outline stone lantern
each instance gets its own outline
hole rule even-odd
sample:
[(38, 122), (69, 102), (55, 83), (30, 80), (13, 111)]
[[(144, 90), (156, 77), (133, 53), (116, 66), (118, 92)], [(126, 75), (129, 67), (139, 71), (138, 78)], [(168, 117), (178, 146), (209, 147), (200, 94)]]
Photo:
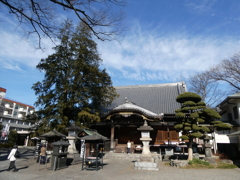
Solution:
[(149, 148), (149, 143), (152, 139), (150, 137), (150, 131), (154, 130), (153, 129), (150, 125), (149, 127), (146, 120), (145, 119), (144, 125), (137, 129), (140, 131), (141, 131), (141, 136), (140, 140), (142, 141), (143, 145), (142, 153), (141, 158), (142, 156), (145, 160), (147, 156), (148, 157), (151, 156), (150, 147)]
[(78, 133), (79, 133), (81, 129), (80, 127), (76, 126), (74, 124), (66, 128), (68, 131), (68, 136), (66, 137), (69, 141), (70, 145), (68, 147), (68, 153), (70, 154), (74, 154), (79, 152), (76, 149), (76, 148), (75, 144), (77, 139)]
[(212, 157), (212, 151), (211, 153), (212, 144), (210, 144), (210, 140), (212, 140), (212, 137), (208, 136), (209, 135), (205, 132), (203, 137), (204, 143), (205, 153), (205, 157)]
[(141, 136), (140, 140), (142, 141), (143, 145), (142, 153), (140, 157), (140, 161), (135, 162), (135, 166), (134, 167), (135, 169), (150, 170), (159, 170), (158, 165), (155, 161), (150, 151), (150, 149), (149, 144), (152, 139), (150, 137), (150, 131), (154, 130), (153, 129), (150, 125), (149, 127), (146, 120), (145, 119), (144, 125), (137, 129), (140, 131), (141, 131)]

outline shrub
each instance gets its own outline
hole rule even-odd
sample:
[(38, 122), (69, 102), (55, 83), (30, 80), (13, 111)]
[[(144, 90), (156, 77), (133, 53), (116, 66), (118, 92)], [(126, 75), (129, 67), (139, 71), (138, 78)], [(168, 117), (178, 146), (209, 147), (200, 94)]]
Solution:
[(8, 142), (14, 144), (16, 144), (17, 140), (17, 131), (15, 130), (11, 130), (8, 137)]
[(199, 164), (208, 166), (211, 164), (209, 162), (202, 160), (198, 159), (194, 159), (190, 161), (189, 162), (190, 165), (197, 164)]
[(237, 168), (239, 167), (234, 164), (222, 163), (221, 162), (217, 164), (216, 168), (225, 169), (230, 169)]
[(2, 143), (1, 145), (0, 143), (0, 148), (13, 148), (13, 145), (15, 144), (7, 143)]

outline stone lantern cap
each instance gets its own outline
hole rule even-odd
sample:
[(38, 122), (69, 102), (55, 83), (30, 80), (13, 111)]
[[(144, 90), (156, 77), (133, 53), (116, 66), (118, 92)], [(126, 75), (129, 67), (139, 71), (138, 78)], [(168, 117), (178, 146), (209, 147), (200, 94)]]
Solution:
[(151, 131), (154, 129), (150, 126), (148, 126), (147, 122), (145, 119), (144, 125), (139, 127), (138, 129), (137, 127), (137, 130), (142, 131)]

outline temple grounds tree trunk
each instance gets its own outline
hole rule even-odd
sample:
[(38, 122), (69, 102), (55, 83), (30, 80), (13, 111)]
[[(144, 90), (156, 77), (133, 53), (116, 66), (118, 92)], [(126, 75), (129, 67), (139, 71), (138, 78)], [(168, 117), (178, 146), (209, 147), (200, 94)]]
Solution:
[(54, 47), (55, 53), (40, 61), (36, 68), (45, 73), (44, 79), (40, 82), (35, 83), (32, 88), (34, 89), (35, 93), (38, 97), (35, 105), (39, 108), (38, 115), (45, 121), (51, 122), (54, 126), (61, 125), (68, 126), (73, 122), (78, 122), (81, 124), (84, 118), (90, 121), (96, 121), (99, 119), (98, 115), (103, 107), (109, 105), (116, 96), (115, 90), (112, 86), (111, 78), (110, 78), (105, 69), (100, 69), (101, 58), (99, 56), (97, 49), (97, 44), (92, 39), (92, 32), (84, 23), (80, 23), (76, 28), (68, 21), (66, 21), (59, 33), (59, 38), (60, 44)]
[(191, 92), (187, 92), (180, 94), (176, 99), (177, 102), (181, 103), (181, 109), (177, 109), (176, 112), (176, 116), (178, 119), (176, 125), (173, 127), (178, 131), (182, 133), (183, 134), (179, 138), (183, 140), (188, 140), (188, 159), (189, 161), (193, 159), (193, 146), (194, 138), (198, 138), (203, 137), (205, 131), (206, 132), (210, 132), (209, 128), (203, 125), (203, 124), (207, 124), (212, 125), (213, 123), (213, 126), (219, 129), (227, 129), (231, 128), (229, 125), (225, 124), (220, 121), (214, 121), (215, 119), (219, 119), (222, 117), (217, 112), (211, 109), (207, 108), (205, 103), (201, 101), (202, 99), (199, 95)]

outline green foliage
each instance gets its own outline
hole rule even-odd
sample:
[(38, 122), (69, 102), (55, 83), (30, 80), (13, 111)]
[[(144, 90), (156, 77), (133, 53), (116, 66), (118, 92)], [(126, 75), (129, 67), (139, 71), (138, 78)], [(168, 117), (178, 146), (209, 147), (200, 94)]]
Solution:
[(191, 126), (191, 124), (187, 122), (185, 122), (184, 125), (187, 126)]
[(17, 131), (15, 130), (11, 130), (9, 133), (8, 138), (8, 142), (11, 144), (16, 144), (17, 140)]
[(190, 114), (190, 118), (194, 119), (199, 117), (199, 116), (198, 112), (194, 112)]
[(222, 162), (217, 162), (216, 165), (212, 165), (208, 162), (204, 160), (199, 159), (195, 159), (195, 158), (187, 163), (190, 164), (184, 168), (190, 169), (189, 168), (199, 169), (197, 168), (203, 168), (210, 169), (208, 168), (212, 169), (214, 168), (221, 169), (232, 169), (237, 168), (239, 167), (234, 164), (230, 164)]
[(177, 114), (176, 112), (176, 117), (181, 117), (182, 118), (186, 116), (185, 113), (179, 112)]
[(201, 123), (205, 122), (205, 120), (201, 118), (196, 118), (197, 122)]
[(1, 143), (0, 146), (0, 148), (13, 148), (14, 144), (8, 143)]
[(213, 126), (217, 128), (217, 130), (225, 130), (233, 128), (229, 125), (225, 123), (218, 123), (220, 124), (216, 124)]
[(184, 140), (189, 140), (189, 137), (185, 135), (183, 135), (178, 138)]
[(206, 107), (206, 106), (205, 102), (199, 101), (201, 102), (196, 103), (197, 106)]
[(91, 31), (85, 24), (81, 23), (75, 28), (70, 21), (66, 21), (63, 25), (58, 35), (58, 37), (60, 44), (53, 48), (56, 51), (45, 59), (41, 59), (40, 63), (37, 65), (37, 69), (45, 73), (44, 79), (40, 82), (35, 83), (32, 88), (34, 89), (36, 95), (38, 96), (35, 105), (39, 108), (38, 115), (45, 121), (49, 121), (48, 127), (52, 129), (52, 125), (62, 125), (69, 126), (72, 122), (79, 121), (79, 113), (86, 108), (91, 109), (91, 113), (95, 114), (111, 103), (117, 95), (115, 89), (112, 85), (111, 79), (105, 69), (99, 69), (102, 61), (97, 50), (97, 45), (93, 40)]
[(183, 130), (188, 131), (192, 129), (192, 128), (188, 126), (184, 126)]
[(223, 122), (221, 121), (213, 121), (210, 123), (215, 124), (219, 124)]
[(190, 92), (186, 92), (181, 94), (176, 98), (176, 100), (177, 102), (182, 103), (189, 101), (191, 101), (197, 103), (202, 100), (201, 96), (198, 95), (198, 94)]
[(199, 138), (203, 136), (203, 134), (199, 132), (194, 132), (196, 133), (192, 133), (188, 136), (192, 136), (194, 138)]
[(199, 159), (194, 158), (193, 160), (189, 161), (190, 166), (191, 165), (196, 164), (201, 164), (207, 166), (211, 165), (210, 164), (209, 162)]
[[(193, 140), (195, 138), (199, 138), (203, 136), (204, 132), (210, 132), (210, 131), (209, 127), (201, 126), (201, 123), (209, 123), (214, 120), (216, 119), (220, 119), (222, 117), (216, 111), (207, 108), (205, 103), (201, 101), (201, 97), (197, 94), (189, 92), (185, 92), (185, 93), (180, 94), (176, 99), (177, 102), (182, 103), (181, 108), (182, 109), (176, 111), (176, 116), (178, 120), (177, 124), (173, 127), (178, 130), (176, 131), (182, 132), (183, 136), (179, 137), (184, 140), (189, 140), (188, 148), (192, 148)], [(224, 127), (221, 123), (216, 125), (215, 126), (215, 127), (220, 128), (228, 128), (225, 124)], [(189, 155), (189, 159), (191, 159), (192, 155), (190, 153)]]
[(201, 112), (205, 113), (203, 114), (209, 118), (211, 118), (211, 120), (216, 119), (220, 119), (221, 117), (219, 113), (211, 109), (205, 109)]
[(210, 132), (210, 129), (208, 127), (204, 126), (200, 126), (200, 129), (198, 129), (202, 132)]
[(231, 164), (220, 162), (218, 163), (217, 164), (216, 168), (223, 169), (233, 169), (238, 168), (238, 166), (234, 164)]
[(174, 111), (177, 113), (182, 111), (180, 110), (182, 109), (178, 109)]
[(182, 104), (185, 106), (196, 106), (196, 103), (192, 101), (187, 101)]
[(76, 125), (83, 126), (88, 126), (88, 124), (93, 123), (100, 122), (100, 118), (97, 113), (93, 114), (90, 113), (89, 111), (90, 111), (89, 109), (85, 109), (78, 113), (78, 123), (77, 121)]
[(201, 128), (195, 124), (194, 125), (193, 123), (192, 128), (194, 131), (199, 131)]
[(183, 125), (184, 124), (178, 124), (173, 127), (176, 129), (182, 129)]
[(57, 125), (55, 129), (59, 132), (61, 132), (63, 134), (67, 135), (67, 133), (68, 131), (66, 130), (67, 126), (65, 125), (58, 124), (60, 125)]

